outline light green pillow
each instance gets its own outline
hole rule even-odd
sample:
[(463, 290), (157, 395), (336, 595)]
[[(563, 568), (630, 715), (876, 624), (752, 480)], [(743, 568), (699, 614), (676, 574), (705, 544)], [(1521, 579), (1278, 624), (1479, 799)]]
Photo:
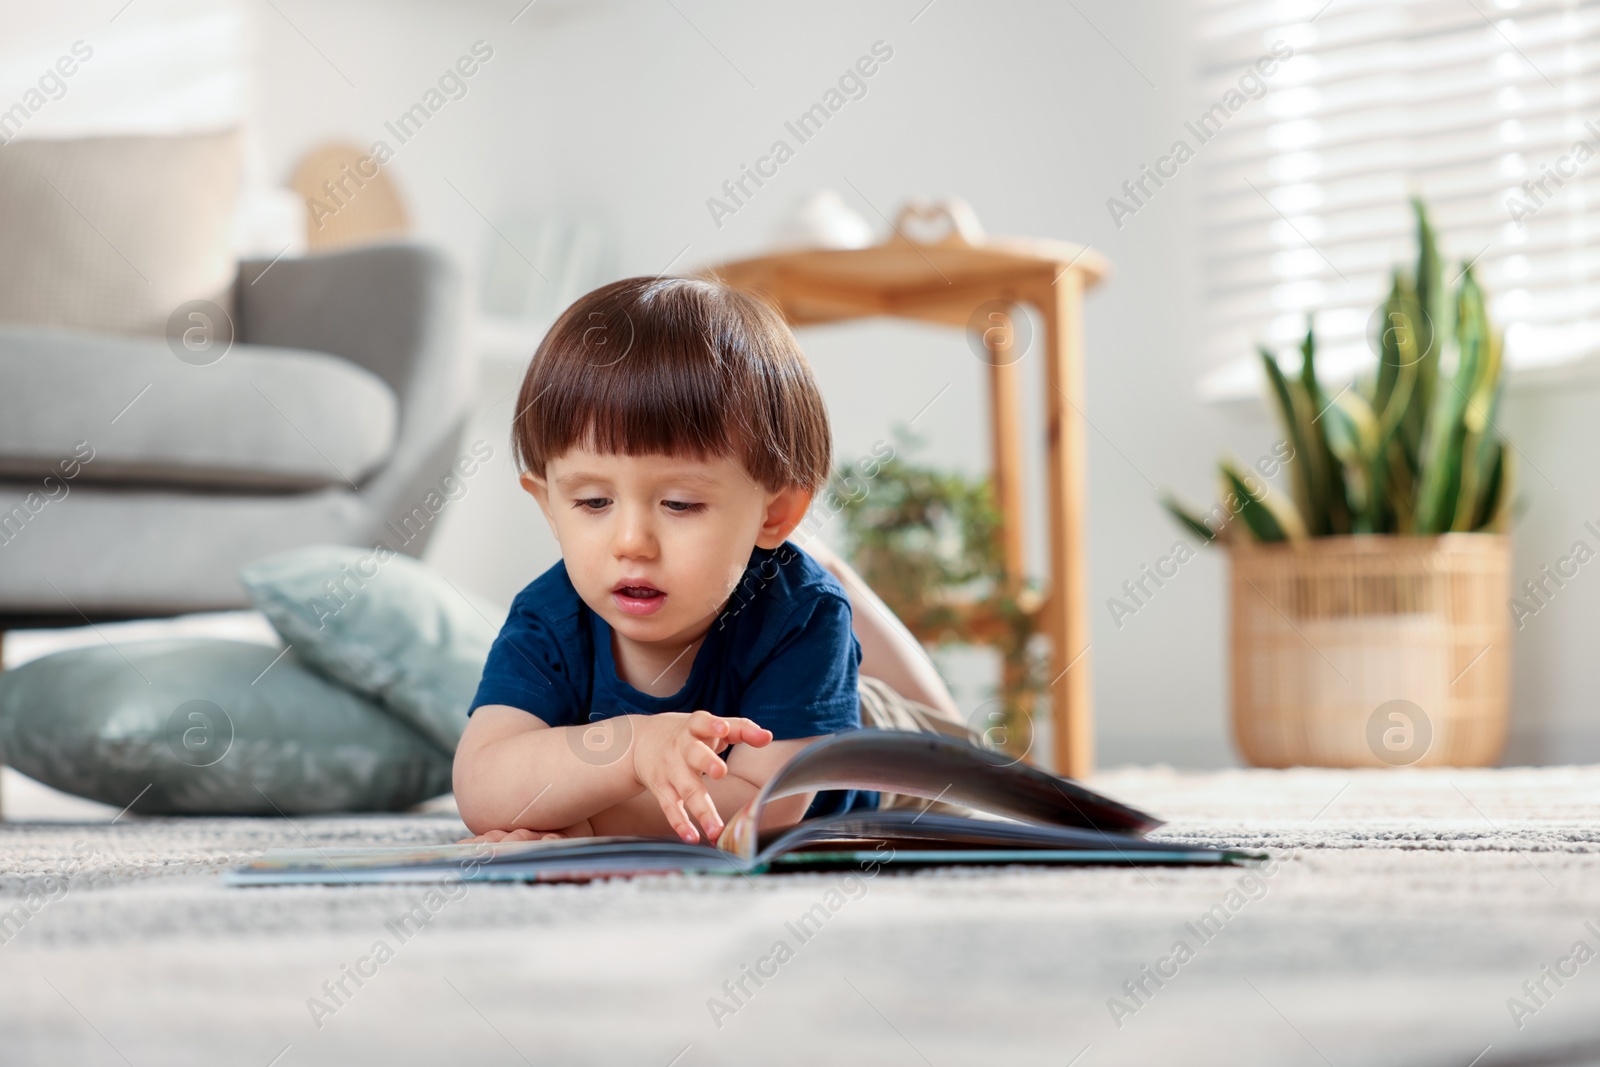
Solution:
[(433, 745), (375, 704), (307, 669), (295, 655), (269, 646), (213, 639), (188, 638), (129, 642), (66, 650), (0, 673), (0, 761), (55, 789), (141, 813), (285, 815), (400, 810), (451, 789), (451, 761)]
[(252, 562), (240, 571), (241, 580), (279, 634), (308, 664), (371, 698), (438, 744), (445, 753), (453, 753), (466, 724), (468, 707), (506, 611), (470, 595), (421, 563), (383, 547), (308, 546)]

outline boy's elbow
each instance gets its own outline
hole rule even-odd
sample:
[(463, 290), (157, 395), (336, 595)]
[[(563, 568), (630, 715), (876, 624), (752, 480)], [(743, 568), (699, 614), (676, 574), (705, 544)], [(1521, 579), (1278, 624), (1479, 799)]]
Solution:
[(471, 835), (476, 836), (484, 834), (492, 830), (509, 829), (498, 824), (496, 819), (482, 817), (479, 813), (462, 811), (461, 818)]
[(475, 786), (476, 778), (473, 772), (471, 759), (458, 749), (453, 766), (453, 785), (454, 797), (460, 819), (474, 835), (483, 833), (490, 829), (503, 828), (491, 825), (480, 795), (481, 791)]
[(503, 814), (496, 811), (494, 792), (489, 786), (493, 778), (484, 765), (487, 745), (463, 745), (458, 748), (454, 758), (452, 773), (454, 796), (460, 818), (473, 834), (481, 834), (490, 830), (513, 828), (502, 824), (506, 820)]
[(479, 835), (492, 830), (537, 829), (548, 829), (538, 824), (538, 819), (529, 819), (518, 822), (513, 809), (482, 789), (458, 782), (455, 795), (459, 817), (473, 835)]
[(508, 759), (518, 753), (499, 751), (500, 744), (492, 741), (458, 747), (452, 770), (454, 797), (460, 819), (475, 836), (490, 831), (523, 829), (547, 831), (561, 830), (574, 821), (558, 806), (533, 804), (538, 797), (527, 792), (541, 793), (528, 776), (508, 772)]

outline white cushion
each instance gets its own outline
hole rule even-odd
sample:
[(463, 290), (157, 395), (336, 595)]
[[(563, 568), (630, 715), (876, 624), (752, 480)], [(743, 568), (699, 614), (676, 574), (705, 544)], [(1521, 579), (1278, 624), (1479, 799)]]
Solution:
[(0, 150), (0, 323), (58, 326), (122, 334), (164, 335), (173, 311), (189, 300), (206, 299), (226, 308), (234, 273), (232, 232), (242, 172), (240, 138), (236, 131), (194, 135), (14, 141)]

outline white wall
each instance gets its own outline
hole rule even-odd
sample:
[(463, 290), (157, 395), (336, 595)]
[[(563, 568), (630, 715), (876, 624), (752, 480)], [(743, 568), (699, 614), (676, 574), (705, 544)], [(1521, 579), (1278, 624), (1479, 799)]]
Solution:
[[(1522, 513), (1515, 529), (1514, 584), (1542, 579), (1542, 567), (1554, 567), (1581, 539), (1591, 552), (1600, 552), (1600, 537), (1585, 525), (1600, 529), (1600, 423), (1595, 416), (1600, 406), (1592, 381), (1513, 391), (1502, 427), (1517, 448), (1517, 496)], [(1595, 655), (1595, 638), (1600, 632), (1600, 563), (1591, 561), (1578, 567), (1578, 575), (1556, 589), (1536, 615), (1522, 619), (1514, 639), (1512, 736), (1504, 762), (1569, 764), (1600, 761), (1600, 658)], [(1539, 602), (1517, 593), (1531, 607)]]

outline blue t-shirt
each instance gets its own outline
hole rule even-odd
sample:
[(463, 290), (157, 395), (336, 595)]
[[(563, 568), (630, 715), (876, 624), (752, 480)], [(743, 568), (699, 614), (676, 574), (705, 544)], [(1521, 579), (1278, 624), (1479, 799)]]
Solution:
[(555, 727), (597, 721), (616, 715), (705, 710), (719, 716), (743, 716), (772, 731), (778, 741), (839, 732), (860, 726), (857, 674), (861, 648), (852, 631), (850, 602), (836, 579), (804, 553), (787, 543), (774, 550), (755, 549), (743, 577), (699, 647), (684, 687), (669, 697), (643, 694), (617, 676), (610, 626), (580, 599), (567, 574), (564, 562), (558, 562), (516, 596), (507, 620), (491, 650), (472, 707), (498, 703), (526, 710)]
[[(519, 593), (489, 654), (472, 706), (507, 705), (530, 712), (554, 727), (594, 722), (617, 715), (706, 710), (718, 716), (749, 718), (782, 741), (835, 733), (860, 727), (857, 675), (861, 652), (852, 630), (850, 604), (839, 580), (787, 541), (774, 550), (755, 548), (740, 582), (705, 637), (683, 687), (671, 696), (657, 697), (638, 691), (617, 676), (609, 624), (581, 600), (560, 561)], [(820, 793), (807, 816), (876, 806), (876, 794)]]

